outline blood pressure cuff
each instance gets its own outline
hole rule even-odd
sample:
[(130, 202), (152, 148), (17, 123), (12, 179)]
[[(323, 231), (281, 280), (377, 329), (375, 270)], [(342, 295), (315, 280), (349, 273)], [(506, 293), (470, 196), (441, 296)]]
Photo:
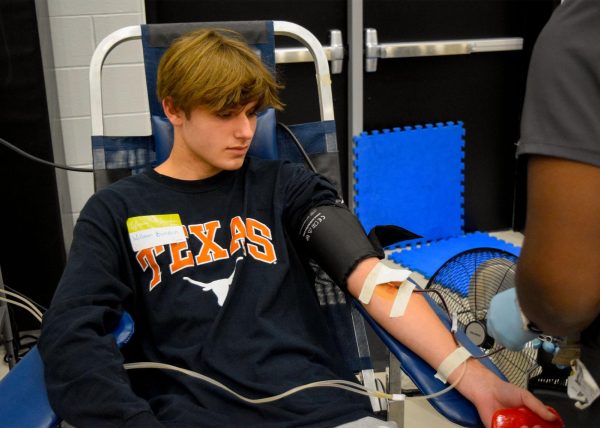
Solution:
[(305, 244), (311, 257), (316, 261), (338, 286), (345, 288), (347, 277), (361, 260), (370, 257), (384, 258), (384, 253), (381, 247), (375, 247), (367, 237), (363, 227), (355, 216), (342, 204), (322, 206), (311, 209), (303, 219), (299, 233), (302, 240)]

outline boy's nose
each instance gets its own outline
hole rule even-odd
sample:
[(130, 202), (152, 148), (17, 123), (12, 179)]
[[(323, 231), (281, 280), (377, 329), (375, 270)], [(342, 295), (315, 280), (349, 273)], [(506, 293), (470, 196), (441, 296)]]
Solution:
[(236, 137), (242, 139), (252, 139), (255, 131), (256, 125), (256, 116), (249, 116), (243, 113), (238, 116), (236, 123), (237, 124), (236, 129)]

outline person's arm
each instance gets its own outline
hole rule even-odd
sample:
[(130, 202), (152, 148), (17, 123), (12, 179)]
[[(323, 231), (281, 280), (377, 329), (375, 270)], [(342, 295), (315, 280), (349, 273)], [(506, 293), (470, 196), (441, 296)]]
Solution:
[(517, 268), (516, 284), (519, 303), (525, 316), (547, 334), (562, 335), (581, 331), (600, 314), (600, 168), (578, 162), (543, 156), (531, 156), (528, 162), (528, 181), (527, 218), (524, 244)]
[[(379, 262), (378, 256), (383, 257), (383, 253), (372, 246), (355, 216), (341, 204), (328, 205), (336, 200), (330, 184), (304, 176), (304, 179), (286, 180), (294, 185), (294, 191), (289, 191), (285, 194), (301, 193), (303, 197), (294, 197), (292, 203), (304, 207), (309, 204), (318, 208), (312, 212), (296, 208), (291, 211), (296, 213), (291, 222), (291, 230), (297, 232), (306, 251), (316, 260), (338, 285), (344, 286), (351, 295), (358, 299), (368, 275)], [(397, 339), (416, 353), (434, 368), (438, 369), (440, 365), (457, 347), (451, 334), (435, 313), (423, 296), (413, 293), (403, 316), (394, 318), (389, 316), (397, 290), (393, 285), (377, 285), (370, 302), (364, 306), (371, 316), (385, 329)], [(529, 392), (501, 380), (478, 361), (469, 358), (465, 374), (456, 388), (476, 406), (483, 422), (489, 427), (494, 412), (502, 408), (526, 406), (548, 420), (555, 420), (554, 416)], [(455, 382), (463, 370), (460, 366), (449, 376), (448, 381)], [(320, 204), (313, 204), (316, 199)]]
[[(370, 315), (385, 329), (397, 339), (423, 358), (428, 364), (437, 369), (445, 358), (453, 352), (457, 347), (450, 333), (434, 312), (422, 295), (413, 293), (403, 316), (391, 319), (389, 315), (397, 289), (391, 285), (378, 285), (370, 302), (365, 307)], [(457, 389), (477, 407), (480, 416), (485, 425), (489, 427), (494, 412), (502, 408), (526, 406), (547, 420), (555, 419), (541, 402), (525, 390), (503, 381), (479, 362), (469, 358), (465, 374), (458, 384)], [(368, 274), (379, 261), (377, 258), (368, 258), (361, 261), (348, 277), (347, 284), (348, 290), (354, 297), (358, 297)], [(448, 378), (449, 383), (455, 382), (463, 370), (460, 366)]]
[(134, 394), (123, 366), (123, 358), (111, 334), (120, 319), (124, 302), (131, 298), (132, 290), (122, 279), (125, 270), (119, 259), (126, 256), (119, 249), (119, 234), (111, 224), (111, 218), (106, 212), (109, 208), (96, 200), (85, 207), (75, 230), (68, 262), (50, 308), (44, 315), (39, 347), (45, 370), (45, 379), (50, 403), (57, 414), (75, 426), (91, 426), (116, 427), (139, 426), (152, 427), (161, 426), (154, 416), (148, 403)]

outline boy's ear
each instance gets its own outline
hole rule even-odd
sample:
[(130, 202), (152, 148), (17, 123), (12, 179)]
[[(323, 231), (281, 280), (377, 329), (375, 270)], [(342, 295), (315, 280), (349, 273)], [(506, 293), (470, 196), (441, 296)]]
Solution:
[(166, 116), (174, 127), (181, 124), (183, 120), (183, 117), (185, 117), (185, 113), (180, 109), (176, 107), (171, 97), (165, 97), (162, 101), (163, 110)]

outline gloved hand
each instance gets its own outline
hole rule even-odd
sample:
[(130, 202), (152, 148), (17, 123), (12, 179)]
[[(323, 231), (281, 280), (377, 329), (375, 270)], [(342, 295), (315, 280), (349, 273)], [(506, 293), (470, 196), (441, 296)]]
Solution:
[(518, 303), (515, 288), (511, 288), (500, 293), (492, 298), (487, 314), (487, 326), (488, 334), (505, 347), (511, 350), (516, 351), (521, 350), (526, 343), (536, 338), (539, 334), (528, 330), (524, 324), (524, 318)]
[(532, 345), (534, 349), (541, 349), (548, 353), (552, 354), (556, 354), (560, 350), (560, 346), (555, 342), (551, 336), (545, 336), (543, 337), (541, 336), (533, 340)]

